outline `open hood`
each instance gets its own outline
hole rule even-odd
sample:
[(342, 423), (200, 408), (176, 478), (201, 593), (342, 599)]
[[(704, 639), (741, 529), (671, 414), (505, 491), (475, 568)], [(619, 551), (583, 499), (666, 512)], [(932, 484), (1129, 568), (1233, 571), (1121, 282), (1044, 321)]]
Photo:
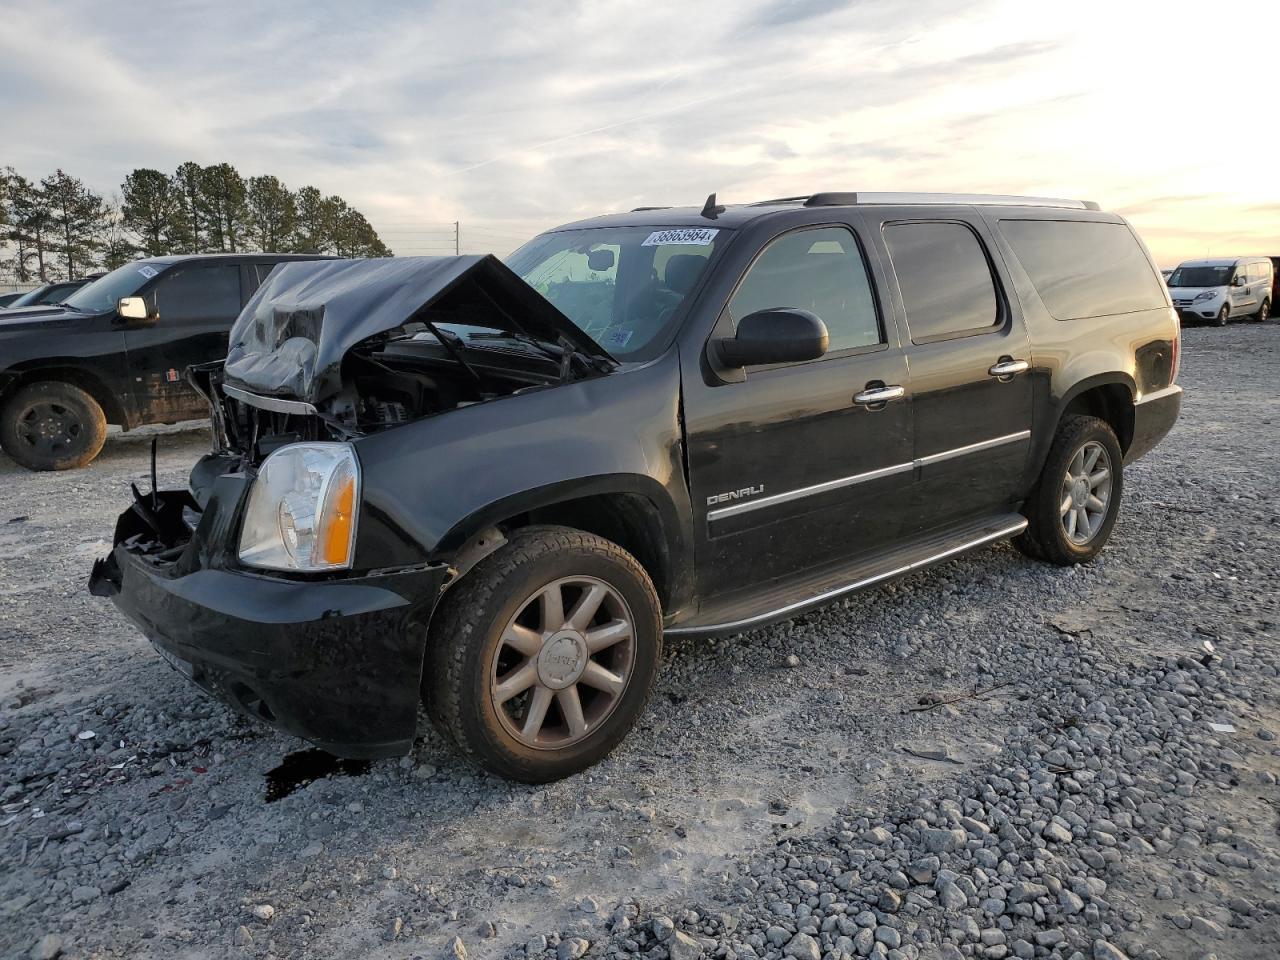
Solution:
[(479, 325), (555, 343), (563, 342), (589, 356), (610, 360), (609, 354), (541, 295), (492, 255), (285, 262), (279, 265), (242, 311), (231, 331), (224, 379), (258, 394), (292, 398), (315, 404), (341, 391), (341, 361), (352, 347), (416, 321)]

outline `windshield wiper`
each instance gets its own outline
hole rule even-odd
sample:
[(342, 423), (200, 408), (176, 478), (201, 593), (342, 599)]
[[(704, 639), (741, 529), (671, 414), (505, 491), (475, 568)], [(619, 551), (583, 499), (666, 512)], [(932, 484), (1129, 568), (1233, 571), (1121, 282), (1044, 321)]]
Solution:
[(465, 347), (465, 343), (460, 336), (452, 331), (443, 330), (429, 320), (423, 320), (426, 325), (450, 354), (467, 372), (475, 382), (481, 393), (484, 394), (484, 381), (475, 369), (466, 361), (461, 352)]

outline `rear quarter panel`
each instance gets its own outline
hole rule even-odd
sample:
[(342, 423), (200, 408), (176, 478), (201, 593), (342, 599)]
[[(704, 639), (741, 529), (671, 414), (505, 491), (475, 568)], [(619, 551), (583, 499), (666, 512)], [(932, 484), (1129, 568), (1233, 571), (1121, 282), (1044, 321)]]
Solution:
[[(1039, 473), (1063, 412), (1074, 397), (1091, 388), (1107, 384), (1123, 385), (1132, 403), (1173, 383), (1179, 322), (1159, 270), (1142, 240), (1133, 232), (1159, 285), (1164, 306), (1131, 313), (1062, 321), (1053, 316), (998, 227), (1001, 212), (984, 213), (992, 229), (999, 255), (1003, 258), (1022, 306), (1032, 344), (1031, 375), (1034, 380), (1033, 443), (1028, 486)], [(1043, 219), (1073, 219), (1121, 223), (1132, 229), (1120, 216), (1089, 211), (1055, 210)]]

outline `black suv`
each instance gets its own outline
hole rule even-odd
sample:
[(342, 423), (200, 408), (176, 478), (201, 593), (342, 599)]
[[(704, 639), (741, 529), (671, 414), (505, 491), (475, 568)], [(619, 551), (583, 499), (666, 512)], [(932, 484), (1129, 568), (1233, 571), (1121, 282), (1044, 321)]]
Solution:
[(315, 259), (306, 255), (255, 254), (164, 256), (132, 262), (86, 284), (56, 305), (37, 305), (0, 311), (0, 447), (19, 463), (34, 470), (59, 470), (83, 466), (99, 455), (109, 422), (128, 428), (207, 416), (207, 403), (180, 377), (184, 367), (225, 357), (229, 329), (242, 308), (274, 266), (284, 260)]
[(194, 466), (189, 489), (142, 494), (117, 522), (114, 551), (95, 565), (90, 588), (113, 599), (179, 671), (240, 709), (345, 756), (380, 757), (410, 750), (420, 703), (466, 755), (505, 777), (542, 782), (584, 769), (618, 744), (641, 712), (660, 660), (663, 635), (736, 634), (1006, 537), (1032, 556), (1058, 565), (1090, 561), (1108, 540), (1121, 502), (1123, 465), (1151, 450), (1177, 419), (1179, 326), (1158, 270), (1126, 221), (1086, 203), (1001, 197), (824, 194), (741, 206), (643, 210), (571, 224), (532, 239), (503, 265), (489, 256), (291, 264), (275, 272), (237, 320), (226, 361), (192, 371), (210, 401), (217, 449)]

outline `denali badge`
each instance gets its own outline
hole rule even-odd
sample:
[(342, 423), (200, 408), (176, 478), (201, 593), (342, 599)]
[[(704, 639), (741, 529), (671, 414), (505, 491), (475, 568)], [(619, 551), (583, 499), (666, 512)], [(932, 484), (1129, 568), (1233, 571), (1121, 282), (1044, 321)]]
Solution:
[(762, 484), (739, 489), (734, 491), (730, 491), (707, 497), (707, 505), (710, 506), (719, 503), (743, 499), (755, 496), (764, 492), (764, 487)]

